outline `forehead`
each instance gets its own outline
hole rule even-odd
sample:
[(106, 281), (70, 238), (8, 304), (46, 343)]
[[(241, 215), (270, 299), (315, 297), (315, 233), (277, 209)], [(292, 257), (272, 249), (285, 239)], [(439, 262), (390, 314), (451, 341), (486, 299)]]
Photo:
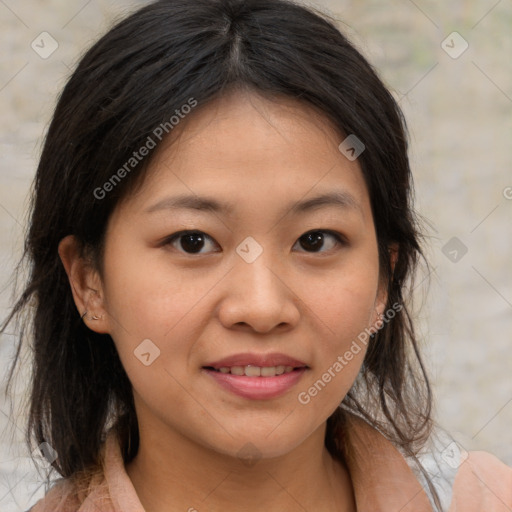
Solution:
[(369, 203), (366, 187), (358, 161), (349, 161), (337, 148), (345, 137), (332, 121), (312, 106), (290, 98), (269, 99), (250, 92), (235, 92), (198, 107), (176, 127), (168, 138), (163, 141), (149, 168), (141, 192), (137, 198), (137, 209), (144, 210), (155, 206), (156, 202), (165, 203), (169, 194), (214, 197), (226, 208), (232, 212), (239, 206), (251, 204), (264, 209), (275, 203), (287, 203), (330, 193), (345, 195), (346, 203), (357, 207), (364, 216), (368, 215)]

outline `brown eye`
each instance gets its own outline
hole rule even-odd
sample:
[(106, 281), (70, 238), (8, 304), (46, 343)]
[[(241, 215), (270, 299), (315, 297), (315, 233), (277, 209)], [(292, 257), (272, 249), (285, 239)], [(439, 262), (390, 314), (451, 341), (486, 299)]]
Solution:
[(199, 231), (183, 231), (178, 233), (177, 233), (166, 239), (163, 245), (170, 245), (188, 254), (202, 254), (201, 251), (207, 243), (207, 240), (214, 240), (208, 235)]
[[(326, 252), (330, 250), (338, 244), (342, 245), (346, 245), (344, 238), (339, 233), (323, 230), (317, 230), (306, 233), (299, 238), (300, 245), (308, 252)], [(321, 251), (325, 246), (327, 244), (327, 251)], [(334, 243), (331, 241), (334, 240)]]

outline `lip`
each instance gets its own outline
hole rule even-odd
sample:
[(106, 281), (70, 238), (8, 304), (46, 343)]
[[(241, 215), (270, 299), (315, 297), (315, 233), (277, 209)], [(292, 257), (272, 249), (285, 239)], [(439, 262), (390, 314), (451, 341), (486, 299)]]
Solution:
[(224, 389), (236, 395), (246, 399), (261, 400), (276, 398), (283, 395), (299, 382), (302, 376), (306, 372), (307, 367), (295, 368), (292, 372), (272, 377), (252, 377), (221, 373), (212, 369), (203, 368), (203, 371), (210, 376)]
[(223, 367), (242, 366), (246, 366), (250, 365), (255, 366), (264, 366), (268, 367), (275, 366), (293, 366), (294, 368), (301, 367), (307, 367), (306, 363), (281, 353), (258, 354), (256, 353), (241, 353), (226, 357), (222, 359), (203, 365), (203, 368), (208, 367), (212, 367), (216, 369)]
[[(202, 371), (209, 376), (224, 389), (236, 395), (247, 399), (258, 400), (272, 399), (283, 395), (298, 383), (304, 373), (309, 367), (302, 361), (282, 353), (270, 353), (266, 354), (250, 353), (239, 353), (203, 365)], [(232, 367), (235, 366), (257, 366), (261, 367), (284, 366), (294, 367), (294, 371), (271, 377), (250, 377), (243, 375), (225, 374), (215, 370), (225, 367)]]

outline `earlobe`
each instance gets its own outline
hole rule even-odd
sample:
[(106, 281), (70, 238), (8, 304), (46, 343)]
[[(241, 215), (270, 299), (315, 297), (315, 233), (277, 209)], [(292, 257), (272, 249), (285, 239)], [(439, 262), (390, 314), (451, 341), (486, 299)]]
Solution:
[(88, 261), (81, 255), (80, 244), (74, 235), (69, 235), (60, 241), (58, 249), (58, 253), (67, 275), (78, 314), (90, 329), (99, 333), (109, 333), (108, 324), (108, 316), (105, 309), (103, 297), (102, 283), (97, 271), (93, 267), (90, 261)]

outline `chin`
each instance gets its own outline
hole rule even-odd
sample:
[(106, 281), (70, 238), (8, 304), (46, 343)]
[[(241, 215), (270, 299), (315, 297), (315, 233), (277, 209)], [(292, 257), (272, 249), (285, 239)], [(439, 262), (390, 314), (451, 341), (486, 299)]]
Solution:
[(251, 434), (246, 431), (244, 436), (240, 436), (234, 439), (230, 438), (225, 442), (219, 443), (215, 446), (211, 446), (217, 453), (229, 456), (240, 460), (248, 465), (252, 465), (259, 460), (276, 458), (284, 456), (291, 452), (307, 438), (307, 434), (301, 437), (292, 438), (288, 435), (273, 436), (271, 440), (268, 434), (271, 429), (264, 434), (258, 433)]

